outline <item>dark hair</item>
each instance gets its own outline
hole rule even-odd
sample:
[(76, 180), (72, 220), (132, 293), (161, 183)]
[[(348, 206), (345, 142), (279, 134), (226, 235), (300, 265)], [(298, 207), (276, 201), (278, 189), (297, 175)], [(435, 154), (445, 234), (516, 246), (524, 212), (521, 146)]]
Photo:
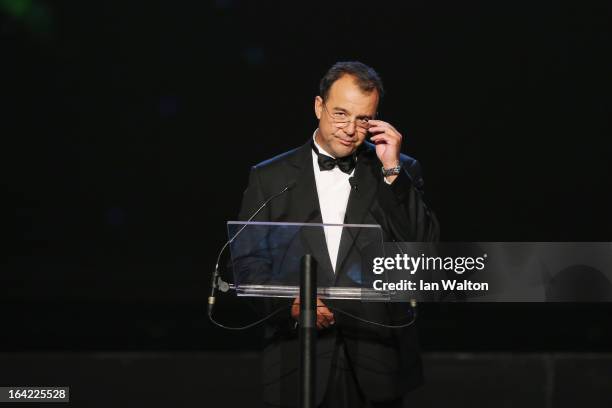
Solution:
[(333, 83), (345, 75), (349, 75), (355, 78), (357, 84), (361, 90), (367, 93), (377, 90), (380, 98), (382, 98), (384, 91), (381, 78), (374, 69), (358, 61), (349, 61), (345, 62), (338, 62), (333, 65), (321, 79), (319, 87), (320, 96), (326, 101), (331, 87)]

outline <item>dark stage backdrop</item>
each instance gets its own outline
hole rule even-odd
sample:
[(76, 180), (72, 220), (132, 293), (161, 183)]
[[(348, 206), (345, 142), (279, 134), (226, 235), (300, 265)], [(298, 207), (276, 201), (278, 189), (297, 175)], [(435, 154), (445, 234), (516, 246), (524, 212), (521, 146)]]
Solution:
[[(278, 2), (219, 0), (212, 2), (65, 2), (8, 0), (1, 2), (1, 123), (6, 255), (2, 257), (0, 296), (3, 330), (1, 350), (56, 349), (247, 349), (257, 347), (257, 332), (227, 333), (211, 327), (204, 316), (207, 285), (217, 251), (226, 238), (225, 222), (235, 218), (251, 165), (306, 142), (316, 126), (312, 105), (321, 75), (337, 60), (361, 60), (379, 70), (388, 92), (379, 112), (405, 135), (403, 151), (422, 161), (428, 201), (439, 216), (444, 241), (612, 241), (610, 175), (612, 88), (612, 36), (610, 2), (453, 2)], [(423, 305), (420, 324), (422, 344), (425, 350), (611, 350), (610, 305)], [(218, 317), (238, 324), (253, 318), (236, 299), (221, 298)]]

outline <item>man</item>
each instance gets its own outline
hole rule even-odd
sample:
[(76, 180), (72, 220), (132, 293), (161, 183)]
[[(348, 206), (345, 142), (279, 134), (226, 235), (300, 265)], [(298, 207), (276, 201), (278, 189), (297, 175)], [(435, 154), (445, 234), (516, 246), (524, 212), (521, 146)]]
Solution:
[[(255, 219), (259, 221), (272, 221), (322, 223), (380, 224), (386, 241), (433, 241), (438, 239), (438, 225), (434, 216), (424, 203), (421, 189), (423, 184), (418, 161), (400, 153), (402, 136), (391, 124), (375, 118), (383, 92), (382, 81), (373, 69), (359, 62), (339, 62), (328, 71), (320, 82), (320, 95), (315, 97), (314, 108), (319, 125), (312, 137), (302, 146), (253, 167), (240, 211), (240, 219), (248, 219), (263, 202), (289, 184), (293, 187), (271, 201)], [(316, 400), (319, 407), (401, 407), (403, 394), (422, 382), (421, 366), (414, 326), (399, 330), (369, 325), (332, 310), (347, 310), (352, 314), (391, 324), (395, 323), (394, 316), (406, 315), (405, 305), (341, 301), (318, 301), (317, 318), (318, 337), (316, 369)], [(264, 398), (267, 406), (296, 406), (298, 401), (298, 344), (295, 323), (300, 316), (297, 298), (286, 313), (278, 316), (266, 328), (266, 346), (264, 352)], [(327, 229), (320, 237), (321, 245), (327, 249), (317, 256), (319, 284), (323, 278), (337, 284), (346, 278), (347, 262), (354, 250), (347, 234), (340, 229)], [(364, 142), (369, 135), (371, 143)]]

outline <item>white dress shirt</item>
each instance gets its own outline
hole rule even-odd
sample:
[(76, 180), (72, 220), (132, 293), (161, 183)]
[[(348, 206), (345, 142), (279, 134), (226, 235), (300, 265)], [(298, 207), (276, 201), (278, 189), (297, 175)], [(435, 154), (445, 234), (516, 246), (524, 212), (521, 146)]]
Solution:
[[(351, 189), (349, 178), (353, 176), (355, 169), (349, 174), (344, 173), (336, 166), (331, 170), (321, 171), (318, 164), (318, 157), (313, 149), (312, 156), (314, 173), (318, 197), (323, 223), (328, 224), (343, 224), (345, 218), (346, 210)], [(342, 230), (340, 227), (324, 227), (324, 233), (331, 264), (335, 272)], [(317, 142), (315, 137), (317, 131), (315, 130), (313, 137), (314, 143), (320, 153), (328, 156), (334, 158), (331, 154), (324, 150)]]

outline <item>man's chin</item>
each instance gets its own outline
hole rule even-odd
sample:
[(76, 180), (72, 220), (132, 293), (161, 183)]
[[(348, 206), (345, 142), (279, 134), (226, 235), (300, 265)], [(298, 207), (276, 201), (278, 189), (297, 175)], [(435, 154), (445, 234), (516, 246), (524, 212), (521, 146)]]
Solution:
[(345, 143), (338, 141), (335, 143), (334, 150), (334, 155), (337, 157), (343, 157), (348, 156), (352, 154), (357, 150), (358, 144), (354, 142), (349, 143)]

